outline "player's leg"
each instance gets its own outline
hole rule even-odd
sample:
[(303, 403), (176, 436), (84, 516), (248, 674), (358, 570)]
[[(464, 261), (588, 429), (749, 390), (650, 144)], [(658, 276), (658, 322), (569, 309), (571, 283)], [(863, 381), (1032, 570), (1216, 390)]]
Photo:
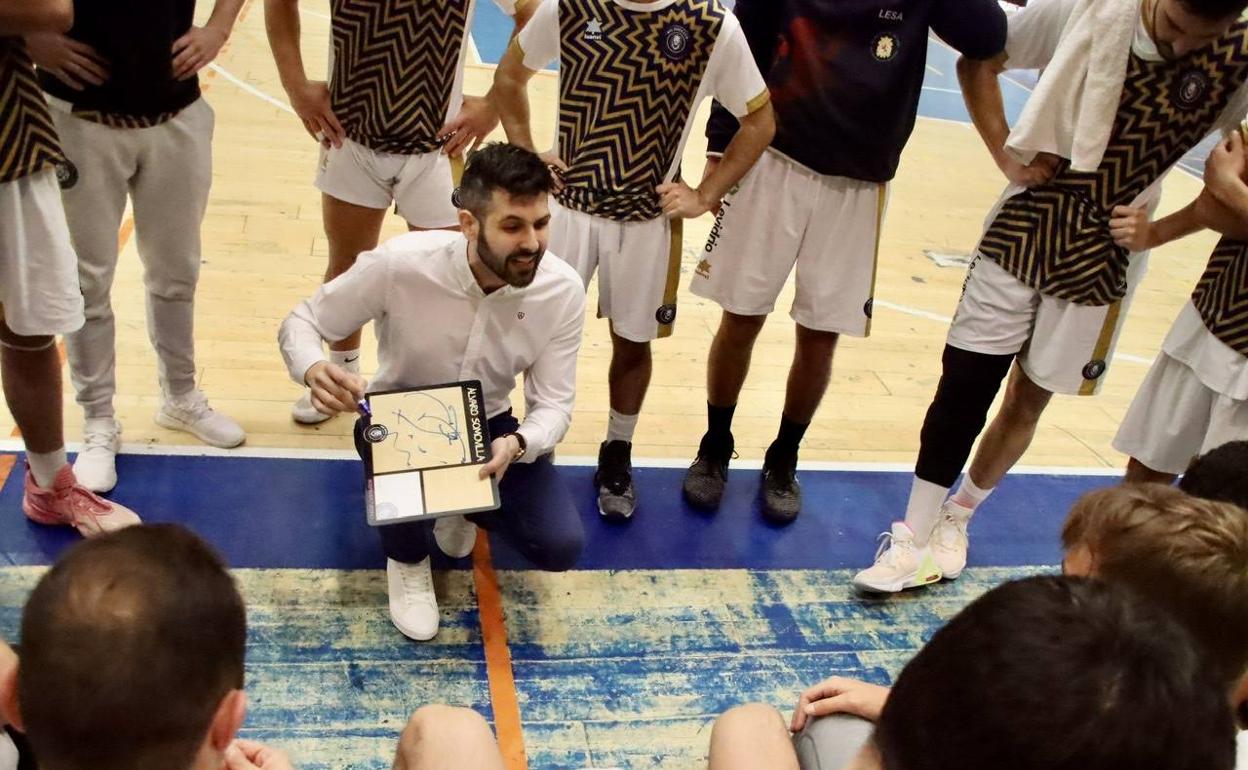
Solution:
[(708, 770), (797, 770), (799, 763), (785, 720), (775, 708), (761, 703), (751, 703), (730, 709), (716, 719), (711, 733)]
[[(419, 641), (431, 640), (438, 632), (439, 616), (429, 557), (435, 546), (434, 523), (419, 521), (376, 527), (387, 559), (388, 606), (392, 622), (406, 637)], [(356, 420), (353, 433), (355, 447), (364, 464), (365, 478), (371, 473), (371, 454), (363, 434), (363, 420)]]
[(986, 423), (988, 412), (1016, 354), (1030, 336), (1039, 296), (989, 260), (977, 259), (972, 263), (942, 358), (942, 374), (933, 400), (925, 416), (920, 435), (920, 449), (904, 520), (892, 524), (886, 544), (878, 550), (874, 566), (857, 573), (853, 584), (861, 590), (891, 592), (931, 583), (943, 576), (928, 542), (944, 510), (946, 497), (970, 455), (973, 444)]
[(599, 312), (609, 320), (613, 355), (608, 373), (610, 409), (606, 440), (601, 444), (595, 481), (600, 514), (609, 519), (626, 520), (635, 512), (637, 496), (632, 476), (631, 451), (637, 421), (652, 375), (651, 340), (670, 335), (675, 318), (681, 249), (681, 223), (662, 218), (643, 222), (620, 223), (603, 220), (597, 222), (601, 260), (599, 275)]
[(101, 499), (79, 484), (66, 460), (63, 432), (60, 362), (53, 335), (77, 329), (83, 321), (76, 260), (70, 242), (55, 172), (46, 170), (0, 186), (0, 374), (6, 401), (27, 446), (27, 470), (22, 508), (27, 516), (38, 523), (73, 526), (86, 536), (139, 523), (138, 516), (124, 507)]
[(486, 720), (473, 710), (442, 705), (428, 705), (420, 708), (411, 716), (399, 739), (393, 770), (504, 770), (505, 765), (496, 741)]
[(95, 492), (107, 492), (116, 485), (115, 459), (121, 444), (121, 425), (116, 421), (113, 401), (116, 388), (115, 318), (111, 304), (111, 288), (118, 259), (119, 241), (118, 234), (128, 195), (129, 183), (137, 168), (134, 143), (135, 131), (111, 128), (72, 116), (67, 105), (54, 100), (50, 109), (68, 162), (61, 170), (61, 194), (77, 260), (79, 281), (85, 308), (85, 325), (64, 337), (71, 381), (85, 416), (83, 446), (74, 463), (74, 473), (82, 484)]
[(707, 365), (707, 429), (700, 441), (697, 456), (686, 475), (683, 485), (684, 496), (696, 509), (715, 510), (722, 499), (729, 463), (736, 446), (730, 426), (749, 368), (754, 345), (795, 261), (810, 210), (810, 198), (802, 184), (806, 177), (793, 174), (793, 163), (767, 151), (723, 201), (689, 287), (694, 295), (714, 300), (724, 311), (710, 348)]
[(813, 201), (812, 212), (796, 258), (796, 292), (791, 314), (796, 324), (796, 346), (787, 384), (785, 404), (778, 433), (765, 455), (761, 491), (764, 515), (775, 523), (788, 524), (800, 513), (801, 497), (796, 472), (799, 445), (828, 387), (834, 353), (840, 334), (864, 337), (869, 333), (879, 240), (887, 199), (887, 186), (839, 177), (794, 174), (790, 184), (804, 181), (808, 195)]
[(457, 209), (453, 202), (454, 193), (463, 169), (463, 160), (459, 158), (450, 158), (438, 151), (408, 156), (395, 183), (393, 193), (398, 214), (407, 222), (409, 231), (446, 230), (460, 230)]
[(1033, 440), (1040, 418), (1051, 400), (1052, 392), (1031, 381), (1021, 367), (1016, 364), (1013, 368), (1001, 407), (985, 432), (969, 469), (969, 477), (975, 486), (986, 491), (993, 489), (1023, 455)]
[(161, 403), (155, 421), (163, 427), (192, 434), (204, 443), (221, 448), (238, 447), (245, 439), (245, 431), (234, 419), (212, 408), (197, 385), (194, 349), (194, 306), (202, 259), (201, 228), (212, 180), (212, 139), (215, 119), (211, 107), (201, 98), (161, 125), (144, 130), (135, 139), (140, 142), (139, 168), (131, 186), (137, 247), (145, 269), (148, 333), (158, 358)]
[[(329, 252), (324, 281), (328, 282), (351, 268), (360, 253), (376, 248), (387, 211), (392, 201), (393, 180), (402, 168), (403, 159), (387, 159), (348, 139), (341, 146), (322, 149), (315, 186), (322, 192), (322, 216)], [(361, 331), (357, 331), (348, 337), (329, 344), (329, 360), (352, 373), (359, 373)], [(292, 418), (299, 424), (318, 424), (331, 418), (312, 407), (309, 391), (305, 391), (292, 408)]]

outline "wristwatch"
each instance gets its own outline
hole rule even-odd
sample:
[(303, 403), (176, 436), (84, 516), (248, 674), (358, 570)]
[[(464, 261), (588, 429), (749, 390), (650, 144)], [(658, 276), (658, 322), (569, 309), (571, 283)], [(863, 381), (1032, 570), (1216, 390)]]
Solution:
[(527, 442), (525, 438), (521, 433), (513, 431), (505, 434), (503, 437), (511, 436), (516, 438), (519, 448), (516, 454), (511, 458), (511, 462), (517, 461), (524, 457), (527, 451)]

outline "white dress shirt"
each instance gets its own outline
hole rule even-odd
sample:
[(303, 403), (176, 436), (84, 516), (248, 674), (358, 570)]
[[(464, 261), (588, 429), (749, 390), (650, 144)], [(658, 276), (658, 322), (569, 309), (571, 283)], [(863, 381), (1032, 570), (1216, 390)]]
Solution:
[(511, 408), (510, 396), (520, 372), (525, 374), (526, 414), (519, 430), (527, 443), (526, 461), (551, 451), (567, 432), (575, 397), (576, 360), (581, 342), (586, 300), (584, 286), (576, 270), (547, 251), (530, 286), (521, 288), (505, 286), (486, 295), (468, 266), (466, 237), (453, 231), (412, 232), (387, 241), (374, 251), (362, 253), (353, 268), (321, 287), (313, 297), (299, 304), (282, 324), (278, 339), (291, 377), (301, 385), (310, 366), (326, 359), (321, 342), (342, 340), (372, 319), (378, 339), (379, 369), (369, 388), (372, 392), (478, 379), (483, 385), (487, 415), (491, 418)]

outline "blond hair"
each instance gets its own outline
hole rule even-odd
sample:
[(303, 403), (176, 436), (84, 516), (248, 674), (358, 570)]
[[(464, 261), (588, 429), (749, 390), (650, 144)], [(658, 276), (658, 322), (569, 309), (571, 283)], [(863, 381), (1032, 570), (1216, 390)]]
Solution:
[(1089, 548), (1097, 576), (1129, 587), (1169, 610), (1191, 633), (1227, 686), (1232, 687), (1248, 669), (1248, 511), (1232, 504), (1197, 498), (1162, 484), (1131, 484), (1093, 491), (1081, 497), (1071, 509), (1061, 535), (1066, 550), (1081, 546)]

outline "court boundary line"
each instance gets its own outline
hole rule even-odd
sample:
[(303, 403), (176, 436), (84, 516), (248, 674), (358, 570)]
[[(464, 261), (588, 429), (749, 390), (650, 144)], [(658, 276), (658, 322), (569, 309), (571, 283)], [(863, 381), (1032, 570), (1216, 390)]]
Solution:
[[(124, 443), (121, 455), (139, 456), (328, 461), (359, 461), (359, 455), (352, 449), (324, 449), (265, 447), (244, 447), (232, 449), (220, 449), (203, 445)], [(798, 464), (798, 470), (842, 472), (878, 472), (882, 473), (913, 472), (913, 464), (900, 462), (842, 461), (801, 460)], [(1038, 466), (1023, 465), (1010, 470), (1013, 475), (1088, 476), (1111, 475), (1118, 470), (1117, 466)], [(633, 467), (665, 469), (687, 468), (692, 461), (692, 444), (689, 458), (635, 457)], [(556, 454), (555, 465), (567, 467), (597, 467), (597, 457), (589, 456)], [(0, 439), (0, 457), (25, 451), (22, 441), (15, 439)], [(747, 470), (759, 470), (762, 466), (762, 459), (733, 460), (732, 467)], [(66, 450), (77, 453), (83, 445), (79, 442), (67, 442)]]
[(498, 576), (493, 567), (488, 535), (483, 529), (478, 529), (477, 538), (472, 555), (473, 565), (472, 569), (486, 665), (486, 672), (497, 743), (508, 770), (527, 770), (528, 765), (513, 667)]

